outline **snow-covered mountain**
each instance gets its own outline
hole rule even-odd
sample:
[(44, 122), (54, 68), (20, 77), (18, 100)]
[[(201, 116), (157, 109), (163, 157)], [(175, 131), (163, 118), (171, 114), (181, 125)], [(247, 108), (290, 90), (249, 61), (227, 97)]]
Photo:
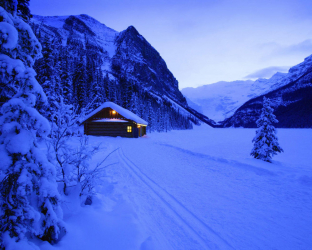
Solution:
[(203, 114), (217, 122), (220, 122), (234, 114), (237, 109), (247, 101), (282, 85), (286, 84), (286, 80), (285, 78), (287, 74), (278, 72), (269, 79), (259, 79), (255, 81), (248, 80), (244, 81), (239, 81), (227, 82), (223, 81), (212, 84), (202, 86), (195, 88), (190, 88), (192, 87), (182, 89), (181, 92), (192, 102), (188, 102), (189, 106), (200, 112), (202, 109)]
[(263, 99), (264, 96), (271, 99), (273, 108), (275, 109), (274, 113), (279, 121), (276, 125), (278, 127), (301, 128), (305, 127), (310, 129), (312, 126), (312, 54), (301, 63), (291, 68), (288, 73), (271, 87), (273, 90), (265, 93), (248, 101), (243, 105), (237, 109), (234, 115), (224, 121), (223, 126), (228, 127), (232, 126), (237, 127), (256, 127), (255, 121), (257, 120), (261, 112)]
[(119, 33), (94, 19), (87, 15), (83, 14), (76, 16), (42, 16), (34, 15), (32, 21), (35, 24), (40, 25), (36, 27), (40, 30), (40, 31), (57, 37), (62, 39), (65, 45), (67, 40), (69, 37), (77, 39), (81, 41), (88, 39), (90, 43), (96, 46), (101, 46), (111, 57), (115, 54), (115, 50), (114, 39)]
[[(164, 60), (153, 46), (132, 26), (121, 32), (117, 32), (87, 15), (43, 17), (35, 15), (32, 20), (32, 27), (43, 46), (44, 58), (37, 61), (35, 68), (38, 75), (38, 81), (45, 87), (47, 82), (49, 89), (52, 81), (61, 82), (67, 88), (68, 102), (76, 104), (82, 108), (93, 100), (100, 93), (98, 104), (107, 101), (112, 101), (130, 110), (149, 121), (153, 130), (165, 130), (166, 125), (178, 128), (190, 128), (192, 123), (198, 123), (198, 119), (210, 123), (209, 119), (189, 108), (185, 98), (178, 88), (178, 82), (168, 68)], [(166, 118), (165, 124), (159, 124)], [(49, 70), (45, 67), (50, 63)]]

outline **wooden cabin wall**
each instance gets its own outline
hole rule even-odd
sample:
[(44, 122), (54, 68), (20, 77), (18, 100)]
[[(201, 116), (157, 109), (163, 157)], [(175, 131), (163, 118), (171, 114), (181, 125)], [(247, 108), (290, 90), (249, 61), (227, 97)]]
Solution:
[[(134, 137), (134, 130), (136, 127), (136, 125), (130, 122), (125, 123), (123, 122), (89, 122), (84, 124), (84, 134), (88, 135), (103, 136), (109, 136), (116, 137), (118, 136), (132, 138)], [(132, 128), (132, 132), (127, 132), (127, 127), (129, 126), (133, 127)]]

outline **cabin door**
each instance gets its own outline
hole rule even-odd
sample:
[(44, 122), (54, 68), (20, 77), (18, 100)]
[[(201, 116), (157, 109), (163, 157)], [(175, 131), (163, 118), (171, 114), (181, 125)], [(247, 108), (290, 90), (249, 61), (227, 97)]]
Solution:
[(139, 130), (135, 125), (133, 128), (133, 136), (134, 138), (138, 138), (139, 136)]

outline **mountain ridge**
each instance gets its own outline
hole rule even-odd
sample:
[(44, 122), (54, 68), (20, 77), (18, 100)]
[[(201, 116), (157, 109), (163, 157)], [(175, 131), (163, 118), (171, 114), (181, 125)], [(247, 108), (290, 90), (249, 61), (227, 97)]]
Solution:
[(269, 79), (260, 78), (255, 81), (249, 80), (238, 80), (230, 82), (225, 81), (221, 81), (213, 84), (205, 85), (195, 88), (185, 88), (181, 90), (184, 95), (194, 103), (200, 106), (203, 110), (203, 114), (209, 117), (217, 122), (220, 122), (233, 115), (236, 110), (248, 100), (266, 92), (269, 92), (273, 85), (278, 80), (282, 79), (286, 74), (278, 72)]
[[(181, 92), (193, 102), (203, 108), (205, 115), (215, 120), (220, 124), (228, 124), (225, 126), (244, 126), (243, 122), (239, 125), (237, 121), (231, 125), (229, 123), (230, 119), (240, 108), (251, 100), (260, 96), (270, 95), (271, 92), (289, 84), (300, 78), (312, 65), (312, 54), (304, 59), (304, 61), (290, 68), (287, 74), (278, 72), (269, 79), (260, 78), (255, 81), (247, 81), (220, 82), (209, 85), (205, 85), (194, 89), (190, 88), (182, 89)], [(189, 106), (193, 106), (191, 102)], [(289, 123), (286, 127), (290, 127)]]
[(287, 80), (288, 83), (274, 90), (254, 98), (248, 101), (243, 105), (237, 109), (234, 115), (225, 120), (221, 123), (223, 127), (243, 127), (252, 128), (256, 127), (256, 121), (261, 113), (263, 97), (270, 98), (274, 112), (279, 122), (274, 126), (285, 128), (312, 128), (312, 55), (305, 58), (304, 62), (303, 62), (295, 66), (290, 69), (290, 75)]

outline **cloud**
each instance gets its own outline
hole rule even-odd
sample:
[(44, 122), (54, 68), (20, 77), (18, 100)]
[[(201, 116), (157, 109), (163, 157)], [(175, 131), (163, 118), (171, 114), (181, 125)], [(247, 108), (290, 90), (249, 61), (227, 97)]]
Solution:
[(283, 55), (284, 55), (303, 54), (307, 56), (311, 54), (312, 52), (312, 39), (308, 39), (300, 43), (284, 47), (281, 47), (277, 49), (273, 52), (274, 54)]
[(252, 79), (265, 78), (269, 78), (275, 74), (275, 73), (279, 72), (283, 73), (288, 72), (288, 71), (290, 67), (286, 66), (271, 66), (273, 67), (269, 67), (258, 70), (244, 77), (246, 79)]
[(264, 43), (257, 45), (256, 49), (262, 53), (263, 55), (261, 59), (261, 61), (270, 61), (273, 59), (286, 60), (286, 62), (291, 58), (298, 58), (302, 59), (312, 54), (312, 39), (308, 39), (299, 43), (286, 46), (284, 46), (278, 43), (274, 42)]

